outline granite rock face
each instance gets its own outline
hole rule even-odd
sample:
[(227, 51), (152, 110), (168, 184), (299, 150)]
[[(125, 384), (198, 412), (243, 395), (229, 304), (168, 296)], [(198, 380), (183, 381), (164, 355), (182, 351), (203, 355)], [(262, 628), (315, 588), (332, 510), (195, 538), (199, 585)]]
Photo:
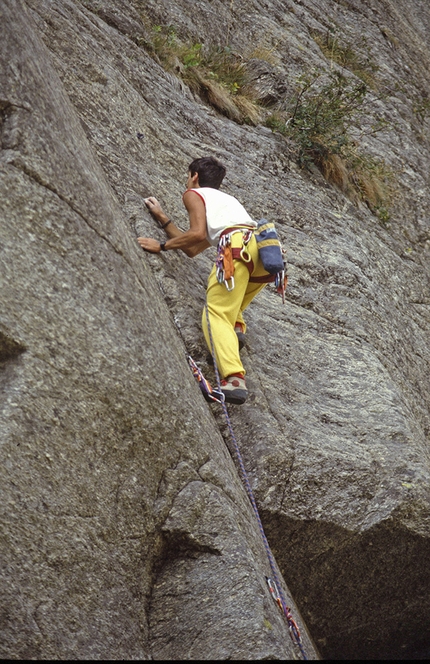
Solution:
[[(0, 340), (2, 558), (1, 651), (3, 658), (214, 659), (288, 659), (300, 657), (264, 581), (271, 574), (258, 526), (237, 472), (229, 433), (220, 407), (204, 402), (185, 359), (189, 352), (212, 380), (200, 326), (206, 279), (215, 253), (211, 249), (192, 260), (179, 253), (143, 254), (135, 240), (137, 235), (163, 236), (146, 210), (143, 198), (154, 194), (178, 224), (187, 227), (181, 200), (188, 164), (195, 157), (213, 153), (228, 165), (224, 190), (238, 197), (253, 216), (274, 219), (287, 250), (290, 278), (285, 306), (269, 285), (247, 311), (247, 346), (243, 353), (251, 396), (243, 406), (228, 409), (270, 544), (286, 584), (285, 590), (309, 659), (388, 659), (427, 658), (429, 646), (429, 330), (429, 143), (428, 94), (430, 10), (424, 0), (337, 2), (302, 0), (213, 2), (90, 0), (7, 0), (1, 4), (0, 150), (2, 308)], [(389, 223), (383, 225), (367, 207), (354, 205), (318, 173), (298, 169), (293, 145), (264, 126), (238, 125), (198, 99), (174, 73), (165, 71), (148, 47), (154, 25), (173, 25), (180, 37), (214, 47), (229, 44), (249, 60), (249, 77), (262, 101), (280, 104), (305, 66), (330, 67), (314, 36), (332, 30), (373, 59), (383, 99), (370, 90), (366, 98), (368, 122), (377, 113), (391, 123), (391, 129), (363, 138), (370, 154), (383, 158), (397, 174), (397, 190)]]

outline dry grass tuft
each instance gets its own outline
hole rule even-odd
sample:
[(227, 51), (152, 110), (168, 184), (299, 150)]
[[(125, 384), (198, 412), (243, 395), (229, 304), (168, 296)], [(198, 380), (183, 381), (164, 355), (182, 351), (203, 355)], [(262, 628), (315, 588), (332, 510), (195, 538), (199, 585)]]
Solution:
[(318, 167), (326, 180), (337, 187), (345, 193), (353, 203), (357, 204), (362, 201), (383, 221), (389, 221), (388, 208), (394, 195), (394, 175), (382, 160), (375, 159), (355, 152), (349, 159), (326, 151), (320, 151), (314, 154), (314, 162)]
[(240, 113), (244, 122), (256, 126), (261, 122), (263, 118), (263, 112), (259, 105), (249, 96), (242, 94), (236, 94), (234, 97), (234, 102)]
[(316, 163), (326, 180), (340, 188), (344, 192), (348, 191), (350, 184), (347, 165), (343, 159), (337, 154), (326, 153), (328, 154), (316, 159)]
[(393, 171), (381, 160), (360, 155), (351, 166), (351, 179), (356, 190), (360, 191), (360, 198), (365, 201), (370, 209), (383, 221), (388, 221), (389, 217), (388, 209), (395, 195), (395, 179)]
[(215, 81), (210, 81), (205, 78), (202, 82), (202, 89), (203, 93), (206, 97), (209, 104), (215, 108), (220, 112), (236, 122), (242, 122), (243, 118), (234, 100), (228, 90)]
[(202, 43), (181, 42), (172, 26), (154, 26), (153, 31), (153, 39), (152, 48), (154, 56), (166, 69), (174, 72), (181, 77), (194, 93), (199, 96), (219, 112), (238, 123), (257, 124), (261, 119), (261, 110), (253, 94), (252, 86), (246, 85), (246, 75), (243, 57), (228, 48), (206, 49)]

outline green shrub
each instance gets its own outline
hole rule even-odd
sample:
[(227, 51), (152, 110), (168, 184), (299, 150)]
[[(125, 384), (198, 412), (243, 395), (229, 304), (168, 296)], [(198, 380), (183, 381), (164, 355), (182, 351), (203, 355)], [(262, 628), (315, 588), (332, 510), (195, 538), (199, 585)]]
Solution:
[[(342, 154), (347, 148), (350, 142), (348, 131), (354, 121), (362, 112), (363, 101), (367, 91), (366, 85), (361, 81), (357, 83), (352, 82), (339, 72), (330, 72), (323, 77), (322, 73), (305, 74), (299, 77), (296, 95), (291, 99), (287, 110), (289, 115), (287, 126), (287, 132), (300, 146), (299, 161), (303, 163), (317, 159), (319, 154), (323, 155), (327, 153)], [(317, 86), (320, 81), (326, 81)]]
[[(359, 152), (357, 139), (352, 135), (352, 129), (360, 125), (360, 116), (364, 115), (363, 103), (367, 92), (367, 85), (362, 81), (350, 80), (341, 73), (332, 71), (307, 73), (299, 77), (295, 93), (288, 102), (284, 114), (278, 112), (271, 114), (265, 122), (271, 129), (291, 138), (297, 147), (297, 162), (303, 166), (316, 165), (327, 180), (342, 189), (353, 201), (364, 200), (381, 220), (387, 221), (387, 213), (386, 209), (392, 194), (392, 173), (386, 166), (383, 160), (378, 160)], [(388, 123), (380, 119), (361, 134), (375, 133), (387, 127)]]

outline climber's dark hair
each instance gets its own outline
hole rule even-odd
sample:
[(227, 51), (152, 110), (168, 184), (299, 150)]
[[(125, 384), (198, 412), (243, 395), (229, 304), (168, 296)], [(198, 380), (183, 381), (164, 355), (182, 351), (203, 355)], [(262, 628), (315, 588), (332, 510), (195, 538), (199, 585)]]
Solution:
[(224, 165), (214, 157), (210, 156), (211, 157), (204, 157), (193, 160), (189, 167), (190, 175), (198, 174), (199, 178), (199, 185), (202, 187), (210, 187), (218, 190), (226, 173), (226, 169)]

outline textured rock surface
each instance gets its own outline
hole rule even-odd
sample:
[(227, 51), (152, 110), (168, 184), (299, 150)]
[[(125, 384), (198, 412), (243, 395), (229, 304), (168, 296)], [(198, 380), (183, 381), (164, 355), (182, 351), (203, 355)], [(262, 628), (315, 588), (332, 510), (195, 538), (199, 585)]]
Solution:
[[(310, 2), (120, 2), (26, 0), (26, 6), (7, 0), (0, 9), (2, 62), (0, 77), (1, 147), (2, 290), (1, 357), (3, 561), (2, 657), (30, 658), (280, 659), (292, 657), (291, 641), (263, 583), (267, 565), (256, 525), (223, 439), (230, 445), (220, 409), (203, 402), (187, 366), (185, 348), (207, 369), (199, 319), (213, 250), (192, 260), (173, 252), (158, 257), (142, 254), (134, 241), (135, 233), (159, 235), (144, 207), (143, 197), (155, 194), (173, 217), (186, 226), (181, 200), (187, 166), (193, 157), (213, 153), (228, 164), (225, 190), (237, 196), (253, 215), (274, 218), (289, 251), (289, 289), (285, 307), (268, 287), (248, 312), (248, 346), (244, 355), (252, 397), (230, 413), (274, 553), (304, 620), (324, 659), (424, 657), (429, 645), (429, 303), (429, 122), (413, 110), (428, 94), (430, 10), (424, 1)], [(398, 171), (398, 193), (389, 226), (383, 227), (365, 207), (357, 208), (318, 175), (297, 170), (286, 141), (263, 127), (238, 126), (202, 103), (173, 75), (164, 71), (144, 50), (153, 24), (174, 25), (181, 36), (214, 45), (229, 43), (253, 60), (252, 76), (261, 83), (260, 96), (282, 97), (306, 64), (329, 66), (310, 33), (335, 28), (354, 45), (364, 34), (386, 96), (383, 103), (368, 93), (369, 119), (376, 110), (395, 124), (394, 129), (366, 139), (368, 150)], [(276, 64), (260, 62), (262, 49), (270, 49)], [(317, 657), (303, 628), (309, 658)]]
[[(266, 586), (264, 575), (270, 573), (258, 532), (230, 456), (188, 368), (183, 348), (159, 291), (124, 220), (124, 214), (93, 153), (46, 50), (32, 29), (33, 19), (12, 2), (2, 9), (8, 37), (3, 46), (2, 113), (2, 223), (4, 284), (3, 295), (2, 454), (2, 657), (54, 659), (118, 659), (236, 657), (283, 658), (293, 656), (291, 640)], [(222, 606), (228, 607), (220, 621), (212, 617)], [(305, 633), (306, 647), (314, 651)]]

